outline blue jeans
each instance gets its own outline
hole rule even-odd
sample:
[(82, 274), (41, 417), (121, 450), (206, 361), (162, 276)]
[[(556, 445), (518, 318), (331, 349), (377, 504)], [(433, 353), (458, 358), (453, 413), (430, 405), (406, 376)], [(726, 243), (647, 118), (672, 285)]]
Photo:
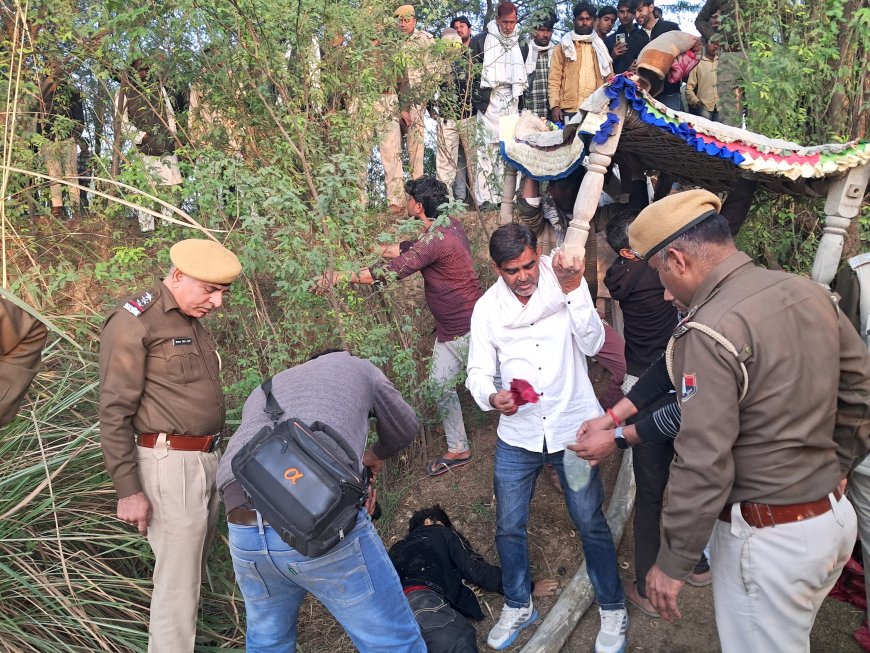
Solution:
[(682, 99), (680, 93), (676, 92), (677, 93), (661, 94), (655, 98), (660, 103), (676, 111), (682, 111)]
[(310, 592), (323, 603), (341, 624), (360, 652), (426, 653), (426, 646), (390, 559), (367, 514), (361, 510), (355, 529), (330, 552), (318, 558), (306, 558), (287, 545), (273, 528), (228, 524), (230, 548), (236, 579), (244, 597), (247, 622), (246, 653), (293, 653), (296, 649), (297, 634), (296, 623), (299, 609), (306, 594)]
[(597, 467), (593, 467), (589, 485), (578, 492), (571, 491), (566, 481), (563, 466), (563, 453), (539, 453), (509, 445), (497, 439), (494, 474), (494, 486), (497, 503), (497, 522), (496, 543), (502, 569), (505, 603), (514, 608), (528, 606), (531, 595), (531, 579), (527, 530), (530, 503), (533, 495), (538, 474), (546, 462), (551, 464), (558, 473), (569, 512), (581, 536), (588, 573), (600, 607), (605, 610), (623, 609), (625, 603), (624, 592), (618, 573), (615, 549), (611, 532), (603, 512), (603, 489)]
[(719, 114), (718, 110), (711, 111), (707, 110), (704, 106), (698, 106), (698, 115), (706, 119), (713, 121), (719, 122)]

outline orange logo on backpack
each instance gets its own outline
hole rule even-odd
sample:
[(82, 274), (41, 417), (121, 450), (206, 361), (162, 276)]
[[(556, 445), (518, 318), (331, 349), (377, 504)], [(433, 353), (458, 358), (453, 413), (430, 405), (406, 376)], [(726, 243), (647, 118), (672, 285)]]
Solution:
[(290, 468), (285, 471), (284, 476), (285, 479), (291, 481), (294, 486), (299, 479), (300, 479), (305, 475), (298, 470), (299, 469), (295, 468)]

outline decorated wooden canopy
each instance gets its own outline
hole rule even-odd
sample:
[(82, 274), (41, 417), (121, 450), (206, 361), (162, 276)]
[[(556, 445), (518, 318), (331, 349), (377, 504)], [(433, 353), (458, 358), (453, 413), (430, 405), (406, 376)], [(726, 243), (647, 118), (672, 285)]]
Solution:
[[(585, 256), (585, 247), (603, 186), (604, 176), (612, 164), (624, 160), (633, 168), (653, 169), (671, 174), (684, 182), (714, 191), (729, 191), (740, 176), (748, 175), (772, 192), (826, 198), (824, 228), (812, 271), (813, 279), (828, 285), (836, 272), (848, 228), (859, 212), (870, 177), (870, 142), (864, 141), (807, 146), (765, 136), (669, 109), (641, 90), (630, 77), (618, 76), (591, 95), (580, 107), (578, 134), (565, 129), (563, 141), (570, 146), (585, 133), (590, 140), (587, 156), (581, 158), (586, 169), (574, 206), (572, 219), (565, 234), (564, 250), (572, 255)], [(536, 176), (534, 168), (541, 162), (542, 149), (535, 146), (535, 130), (526, 129), (527, 138), (522, 139), (516, 120), (502, 119), (502, 152), (509, 165), (506, 173), (500, 219), (508, 223), (512, 218), (517, 169)], [(559, 178), (559, 173), (547, 168), (545, 178)], [(553, 139), (546, 128), (540, 128), (546, 143)]]
[[(617, 164), (621, 155), (630, 154), (646, 168), (667, 172), (688, 183), (717, 191), (729, 190), (741, 174), (750, 173), (765, 187), (774, 192), (816, 197), (825, 196), (831, 179), (840, 177), (850, 169), (870, 162), (870, 142), (864, 141), (806, 146), (732, 127), (668, 108), (638, 88), (633, 80), (625, 76), (617, 76), (588, 99), (581, 108), (587, 112), (583, 128), (591, 133), (593, 143), (603, 143), (611, 137), (619, 120), (614, 110), (624, 98), (627, 105), (615, 157)], [(505, 119), (501, 145), (504, 156), (512, 166), (541, 179), (558, 178), (576, 167), (581, 149), (572, 137), (561, 150), (542, 148), (516, 138), (516, 120)], [(543, 162), (551, 162), (535, 174)]]
[[(603, 186), (603, 177), (613, 162), (629, 154), (645, 168), (668, 172), (687, 182), (716, 191), (729, 190), (740, 175), (749, 175), (771, 191), (815, 197), (825, 196), (825, 225), (812, 270), (812, 279), (828, 285), (836, 274), (848, 228), (860, 210), (870, 178), (870, 143), (863, 141), (807, 147), (734, 128), (668, 109), (639, 89), (633, 81), (621, 75), (600, 89), (582, 105), (581, 130), (592, 137), (587, 156), (579, 155), (586, 169), (562, 247), (569, 256), (585, 257), (585, 246)], [(553, 147), (549, 128), (522, 131), (520, 119), (501, 120), (502, 154), (508, 162), (500, 218), (503, 224), (512, 220), (517, 170), (552, 179), (563, 177), (545, 154)], [(585, 610), (594, 602), (594, 593), (584, 563), (563, 591), (556, 604), (521, 653), (554, 653), (561, 651)], [(629, 450), (624, 457), (606, 516), (617, 543), (632, 508), (635, 488)], [(563, 140), (576, 147), (577, 133), (565, 130)], [(576, 163), (569, 157), (566, 166)]]
[(608, 100), (608, 118), (593, 137), (594, 141), (601, 142), (609, 137), (617, 118), (610, 110), (624, 97), (628, 104), (617, 151), (628, 150), (641, 160), (647, 167), (669, 172), (685, 180), (713, 190), (728, 190), (736, 177), (745, 172), (753, 172), (761, 184), (775, 192), (813, 196), (825, 196), (829, 179), (842, 176), (847, 171), (870, 161), (870, 142), (864, 141), (807, 146), (768, 137), (689, 114), (671, 110), (641, 91), (632, 80), (624, 76), (619, 76), (598, 91)]

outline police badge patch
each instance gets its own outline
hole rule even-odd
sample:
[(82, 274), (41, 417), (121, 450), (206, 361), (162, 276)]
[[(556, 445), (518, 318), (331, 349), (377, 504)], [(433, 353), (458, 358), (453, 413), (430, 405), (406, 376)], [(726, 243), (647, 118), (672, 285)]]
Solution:
[(122, 307), (136, 317), (140, 316), (147, 306), (151, 304), (155, 298), (150, 292), (147, 292), (142, 295), (125, 303)]
[(696, 394), (697, 388), (697, 381), (695, 373), (684, 373), (682, 378), (681, 391), (681, 401), (685, 402), (686, 401)]

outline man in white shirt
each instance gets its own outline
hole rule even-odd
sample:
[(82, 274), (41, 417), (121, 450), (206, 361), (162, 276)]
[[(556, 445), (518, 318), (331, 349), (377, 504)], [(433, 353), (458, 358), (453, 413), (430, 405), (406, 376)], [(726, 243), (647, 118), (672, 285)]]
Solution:
[[(570, 514), (582, 538), (589, 575), (597, 596), (602, 624), (595, 645), (595, 653), (615, 653), (624, 650), (628, 621), (611, 532), (602, 511), (603, 491), (597, 467), (592, 469), (588, 486), (574, 492), (566, 481), (562, 459), (566, 444), (574, 441), (577, 429), (584, 420), (603, 414), (588, 377), (585, 357), (597, 354), (604, 341), (604, 328), (592, 302), (579, 256), (568, 262), (566, 255), (538, 256), (536, 235), (526, 226), (514, 223), (502, 226), (490, 237), (489, 252), (499, 279), (477, 302), (471, 320), (467, 387), (481, 409), (501, 412), (495, 458), (494, 489), (497, 501), (496, 543), (502, 568), (505, 606), (486, 643), (498, 651), (513, 643), (521, 629), (538, 619), (532, 602), (527, 525), (537, 475), (546, 463), (553, 465), (559, 475)], [(523, 380), (532, 386), (537, 401), (518, 407), (510, 388), (513, 380)], [(501, 387), (494, 385), (500, 375)]]

